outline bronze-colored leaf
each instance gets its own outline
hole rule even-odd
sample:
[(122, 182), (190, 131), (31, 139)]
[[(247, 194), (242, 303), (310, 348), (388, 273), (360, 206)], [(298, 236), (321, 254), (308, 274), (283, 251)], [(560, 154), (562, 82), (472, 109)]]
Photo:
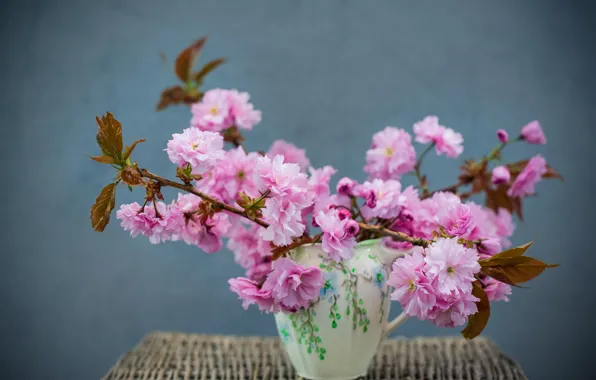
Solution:
[(475, 314), (469, 316), (466, 327), (461, 332), (466, 339), (472, 339), (481, 334), (488, 322), (490, 315), (490, 304), (487, 295), (479, 282), (475, 281), (473, 284), (472, 294), (480, 300), (476, 302), (478, 310)]
[(147, 141), (144, 139), (145, 138), (134, 141), (131, 145), (126, 147), (122, 158), (125, 161), (129, 158), (131, 154), (134, 150), (135, 149), (137, 144)]
[(109, 222), (111, 212), (115, 205), (116, 188), (117, 184), (115, 183), (111, 183), (104, 187), (95, 202), (91, 209), (90, 217), (93, 229), (99, 232), (103, 231)]
[(546, 173), (543, 174), (542, 178), (547, 179), (555, 178), (564, 181), (564, 179), (561, 174), (560, 174), (556, 171), (549, 165), (547, 163), (547, 169)]
[(90, 156), (91, 159), (97, 162), (105, 164), (118, 164), (118, 162), (115, 158), (108, 156)]
[(507, 258), (522, 256), (530, 247), (533, 243), (533, 241), (529, 242), (521, 245), (501, 252), (492, 256), (489, 258), (481, 260), (479, 262), (481, 266), (490, 266), (490, 262), (496, 261), (500, 259)]
[(156, 109), (159, 111), (164, 109), (171, 105), (183, 103), (186, 96), (184, 89), (180, 86), (174, 86), (169, 88), (168, 88), (161, 93), (160, 101), (157, 105)]
[(132, 166), (131, 166), (126, 165), (124, 169), (120, 171), (120, 177), (124, 183), (125, 183), (131, 186), (136, 186), (144, 184), (144, 182), (138, 170)]
[(205, 65), (197, 72), (193, 75), (194, 79), (197, 83), (201, 83), (205, 77), (219, 66), (225, 62), (225, 58), (219, 58), (209, 62)]
[(191, 79), (191, 72), (194, 65), (199, 55), (201, 50), (205, 43), (207, 38), (205, 36), (199, 40), (195, 42), (181, 52), (178, 56), (175, 63), (175, 70), (176, 74), (181, 81), (185, 83)]
[(122, 153), (122, 124), (116, 119), (115, 119), (112, 113), (108, 112), (100, 119), (96, 116), (96, 120), (99, 127), (96, 138), (99, 146), (104, 155), (110, 156), (119, 160)]
[(491, 188), (485, 188), (486, 196), (486, 200), (485, 202), (486, 206), (496, 212), (498, 212), (499, 208), (503, 208), (507, 210), (513, 214), (517, 214), (519, 218), (523, 221), (522, 202), (520, 198), (516, 198), (510, 197), (507, 193), (508, 187), (505, 185), (501, 185), (495, 189)]
[(517, 285), (531, 280), (541, 274), (545, 269), (557, 267), (559, 265), (551, 265), (530, 257), (524, 256), (515, 256), (513, 257), (506, 257), (490, 260), (486, 263), (481, 264), (482, 268), (481, 269), (482, 273), (499, 281), (512, 285)]

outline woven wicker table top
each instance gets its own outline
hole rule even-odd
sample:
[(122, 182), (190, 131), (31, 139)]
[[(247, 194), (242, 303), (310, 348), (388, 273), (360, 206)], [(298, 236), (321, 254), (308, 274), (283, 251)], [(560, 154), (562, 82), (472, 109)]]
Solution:
[[(148, 335), (130, 352), (123, 355), (103, 380), (196, 380), (200, 379), (209, 380), (295, 379), (296, 375), (277, 338), (220, 336), (156, 332)], [(461, 338), (418, 338), (414, 339), (392, 339), (383, 343), (372, 364), (366, 379), (447, 380), (510, 380), (527, 379), (519, 365), (501, 352), (490, 340), (483, 338), (467, 341)]]

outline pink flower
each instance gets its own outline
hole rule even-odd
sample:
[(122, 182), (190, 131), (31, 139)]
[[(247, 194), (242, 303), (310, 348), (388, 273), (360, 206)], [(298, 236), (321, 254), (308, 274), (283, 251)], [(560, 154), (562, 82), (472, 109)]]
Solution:
[(401, 183), (396, 180), (388, 180), (384, 181), (379, 179), (375, 179), (371, 182), (367, 181), (357, 187), (354, 191), (361, 197), (366, 199), (366, 203), (361, 209), (365, 218), (378, 217), (384, 219), (390, 219), (399, 215), (405, 203), (405, 198), (401, 194)]
[(507, 296), (511, 294), (512, 292), (511, 286), (501, 282), (489, 277), (486, 277), (481, 280), (484, 286), (484, 290), (490, 302), (497, 301), (503, 301), (507, 302), (510, 300)]
[(425, 144), (434, 142), (437, 155), (445, 154), (449, 157), (454, 158), (458, 157), (463, 151), (463, 139), (462, 135), (454, 131), (439, 124), (439, 119), (435, 116), (427, 116), (421, 121), (415, 123), (413, 127), (417, 142)]
[(240, 92), (236, 90), (230, 90), (228, 94), (230, 101), (230, 112), (234, 120), (232, 124), (241, 129), (250, 130), (261, 121), (261, 111), (255, 110), (253, 104), (249, 103), (250, 95), (246, 92)]
[(272, 159), (267, 156), (258, 158), (255, 166), (254, 175), (254, 180), (257, 187), (261, 192), (269, 190), (275, 195), (281, 195), (299, 192), (306, 192), (308, 189), (308, 182), (305, 174), (300, 172), (300, 168), (297, 164), (289, 163), (284, 163), (284, 156), (278, 155)]
[(272, 145), (267, 153), (267, 156), (272, 157), (279, 155), (284, 156), (284, 163), (291, 163), (298, 164), (302, 171), (306, 170), (310, 166), (310, 162), (305, 153), (305, 150), (297, 148), (296, 146), (290, 143), (283, 140), (276, 140)]
[(278, 196), (267, 199), (266, 203), (266, 207), (262, 210), (263, 218), (270, 226), (265, 229), (260, 229), (260, 235), (264, 240), (273, 242), (276, 246), (283, 246), (291, 243), (293, 237), (302, 235), (305, 229), (305, 224), (303, 223), (301, 211), (304, 207), (297, 203), (294, 203), (289, 196)]
[(397, 300), (401, 304), (404, 311), (409, 317), (416, 317), (422, 320), (426, 319), (429, 311), (433, 308), (436, 302), (436, 297), (432, 286), (423, 271), (426, 265), (424, 257), (419, 250), (415, 250), (412, 254), (399, 258), (393, 263), (392, 270), (387, 283), (395, 289), (391, 296), (392, 300)]
[(320, 227), (323, 233), (322, 244), (323, 249), (329, 256), (332, 260), (337, 261), (346, 260), (353, 257), (356, 241), (354, 236), (357, 232), (357, 224), (350, 223), (351, 219), (341, 219), (337, 209), (331, 209), (325, 213), (321, 211), (316, 215), (315, 220), (316, 224)]
[(369, 174), (371, 178), (388, 179), (397, 178), (413, 169), (416, 161), (416, 153), (412, 145), (411, 137), (405, 130), (392, 127), (387, 127), (373, 136), (371, 149), (367, 151), (366, 157), (367, 163), (364, 169)]
[(223, 244), (221, 239), (228, 231), (231, 225), (227, 214), (223, 213), (217, 213), (207, 219), (203, 225), (200, 221), (201, 217), (195, 213), (201, 200), (197, 196), (190, 194), (180, 194), (177, 200), (172, 206), (172, 213), (176, 213), (182, 216), (183, 222), (180, 227), (172, 236), (173, 241), (183, 240), (187, 245), (193, 245), (198, 247), (207, 253), (214, 253), (221, 249)]
[(445, 127), (439, 124), (437, 116), (426, 116), (423, 120), (418, 122), (413, 125), (413, 129), (416, 136), (416, 141), (423, 144), (434, 143), (438, 143), (442, 138)]
[(502, 165), (494, 168), (492, 172), (492, 178), (491, 180), (493, 184), (498, 185), (508, 183), (510, 179), (510, 173), (506, 166)]
[(443, 133), (442, 137), (436, 144), (435, 149), (438, 155), (444, 154), (448, 157), (453, 158), (457, 158), (463, 151), (463, 136), (447, 127)]
[(343, 178), (339, 180), (336, 189), (337, 193), (341, 195), (352, 196), (354, 195), (353, 192), (354, 187), (358, 185), (356, 181), (351, 179), (347, 177), (343, 177)]
[(230, 105), (229, 91), (222, 89), (213, 89), (206, 92), (200, 102), (196, 103), (191, 106), (192, 117), (191, 122), (191, 126), (204, 131), (208, 131), (219, 132), (232, 126), (233, 124), (233, 118), (230, 111)]
[(245, 278), (240, 277), (238, 278), (233, 278), (227, 281), (230, 285), (230, 290), (238, 294), (239, 298), (243, 300), (243, 306), (246, 310), (250, 304), (256, 304), (260, 310), (267, 313), (279, 311), (279, 306), (275, 303), (270, 290), (266, 290), (259, 288), (256, 282)]
[(470, 293), (472, 289), (472, 283), (475, 279), (474, 276), (480, 269), (478, 262), (478, 256), (476, 251), (465, 247), (457, 242), (457, 238), (440, 238), (427, 247), (425, 260), (428, 266), (428, 274), (433, 277), (433, 284), (438, 294), (443, 294), (445, 295)]
[(249, 102), (249, 97), (248, 93), (235, 90), (214, 89), (207, 91), (200, 102), (192, 105), (191, 110), (193, 116), (191, 120), (191, 126), (204, 131), (220, 132), (233, 126), (243, 129), (250, 129), (261, 120), (261, 112), (254, 109), (253, 105)]
[(275, 261), (273, 270), (268, 276), (261, 289), (270, 292), (273, 298), (281, 307), (285, 311), (295, 311), (303, 307), (305, 308), (309, 307), (310, 303), (318, 299), (320, 291), (325, 282), (324, 276), (318, 267), (309, 267), (305, 268), (297, 264), (289, 258), (282, 258)]
[(308, 180), (308, 185), (310, 190), (314, 195), (315, 197), (326, 196), (330, 195), (330, 188), (329, 184), (331, 177), (338, 171), (331, 166), (328, 165), (324, 167), (319, 169), (309, 168), (310, 176)]
[(498, 139), (501, 143), (505, 144), (508, 142), (509, 138), (509, 136), (507, 132), (503, 129), (499, 129), (498, 131), (497, 129), (497, 135)]
[(271, 250), (269, 242), (265, 241), (259, 237), (259, 231), (261, 227), (253, 222), (247, 229), (240, 222), (235, 228), (231, 229), (228, 234), (229, 239), (227, 244), (227, 248), (234, 253), (235, 261), (246, 270), (246, 276), (252, 280), (259, 282), (263, 282), (266, 276), (272, 269), (271, 261)]
[(226, 152), (222, 160), (218, 162), (212, 170), (204, 174), (202, 179), (196, 182), (197, 189), (201, 191), (209, 194), (226, 203), (234, 204), (241, 192), (245, 193), (252, 197), (259, 197), (260, 195), (254, 181), (254, 170), (257, 160), (261, 156), (256, 153), (246, 153), (242, 147), (239, 147)]
[(510, 212), (503, 208), (499, 208), (497, 213), (491, 212), (493, 211), (488, 211), (488, 217), (490, 221), (495, 227), (495, 234), (500, 240), (502, 247), (507, 248), (511, 246), (510, 240), (506, 239), (513, 235), (515, 228), (512, 216)]
[(546, 144), (547, 140), (540, 125), (538, 121), (533, 121), (521, 128), (521, 138), (525, 141), (531, 144)]
[(454, 236), (463, 236), (469, 233), (475, 226), (475, 224), (471, 210), (467, 205), (459, 204), (451, 207), (447, 213), (446, 217), (442, 220), (441, 225), (444, 227), (447, 234)]
[(171, 239), (172, 232), (178, 228), (180, 220), (173, 215), (165, 204), (161, 202), (156, 203), (159, 216), (156, 216), (155, 207), (151, 204), (146, 205), (141, 213), (141, 206), (135, 202), (130, 204), (123, 204), (116, 214), (117, 218), (121, 220), (121, 226), (126, 231), (130, 231), (130, 236), (135, 237), (140, 234), (147, 237), (152, 244), (156, 244), (167, 241)]
[(502, 247), (501, 245), (501, 241), (499, 238), (491, 237), (492, 238), (483, 239), (477, 247), (479, 254), (479, 258), (486, 258), (496, 254), (500, 252)]
[(453, 327), (460, 326), (466, 323), (469, 316), (477, 312), (477, 307), (476, 302), (479, 300), (469, 292), (459, 295), (445, 295), (438, 297), (435, 307), (428, 313), (428, 319), (434, 324), (440, 327)]
[(539, 155), (536, 155), (528, 161), (527, 165), (517, 177), (508, 191), (508, 195), (512, 197), (522, 197), (534, 193), (535, 186), (541, 179), (544, 174), (547, 170), (547, 165), (545, 159)]
[(170, 160), (175, 164), (179, 166), (191, 165), (194, 173), (202, 174), (211, 169), (220, 160), (224, 157), (223, 143), (223, 139), (221, 135), (217, 133), (201, 131), (193, 128), (189, 128), (184, 130), (182, 134), (173, 134), (173, 139), (169, 141), (165, 150)]

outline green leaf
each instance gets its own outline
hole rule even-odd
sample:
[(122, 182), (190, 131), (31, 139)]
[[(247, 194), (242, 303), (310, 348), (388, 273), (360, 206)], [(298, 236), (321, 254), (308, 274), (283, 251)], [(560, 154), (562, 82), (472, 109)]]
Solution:
[(120, 122), (114, 118), (112, 113), (109, 112), (100, 119), (96, 116), (96, 121), (99, 128), (96, 137), (97, 142), (104, 155), (112, 157), (117, 160), (120, 159), (122, 152), (122, 126)]
[(127, 146), (122, 157), (123, 160), (126, 161), (128, 159), (135, 148), (137, 144), (147, 141), (143, 138), (144, 139), (135, 140), (131, 146)]
[(476, 303), (478, 310), (476, 313), (468, 317), (468, 321), (466, 327), (461, 332), (466, 339), (472, 339), (479, 335), (484, 329), (488, 322), (490, 315), (490, 304), (487, 296), (484, 290), (477, 280), (473, 285), (472, 295), (479, 299)]
[(115, 205), (116, 183), (111, 183), (104, 187), (99, 195), (96, 199), (95, 203), (92, 207), (90, 217), (93, 229), (99, 232), (103, 231), (109, 222), (111, 212)]
[(104, 164), (110, 164), (114, 165), (118, 164), (118, 162), (115, 158), (108, 156), (89, 156), (91, 159), (97, 162)]
[(220, 58), (213, 60), (204, 65), (198, 72), (193, 75), (195, 81), (200, 84), (207, 75), (214, 70), (219, 66), (225, 62), (225, 58)]
[(191, 78), (191, 72), (194, 65), (200, 54), (200, 52), (203, 47), (205, 43), (207, 38), (204, 37), (199, 40), (193, 43), (181, 52), (176, 59), (175, 66), (175, 70), (177, 77), (183, 82), (188, 82)]

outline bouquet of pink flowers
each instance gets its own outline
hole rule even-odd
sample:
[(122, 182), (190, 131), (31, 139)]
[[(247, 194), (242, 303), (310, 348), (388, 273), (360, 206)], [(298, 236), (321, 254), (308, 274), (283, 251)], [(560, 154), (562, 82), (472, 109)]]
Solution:
[[(282, 140), (275, 140), (267, 152), (246, 152), (242, 145), (245, 131), (249, 131), (261, 121), (261, 112), (255, 108), (246, 92), (222, 89), (200, 90), (204, 77), (222, 63), (223, 59), (211, 61), (197, 72), (192, 67), (204, 44), (204, 38), (182, 52), (176, 61), (176, 72), (183, 84), (164, 90), (157, 110), (179, 103), (189, 104), (192, 115), (188, 128), (172, 135), (164, 150), (176, 168), (176, 180), (170, 180), (150, 172), (131, 160), (131, 154), (141, 139), (123, 149), (121, 124), (109, 113), (97, 120), (99, 127), (96, 139), (103, 155), (90, 158), (117, 169), (116, 179), (102, 190), (91, 210), (92, 228), (102, 232), (109, 221), (118, 185), (145, 188), (143, 202), (120, 205), (116, 213), (122, 227), (133, 236), (144, 235), (153, 244), (179, 240), (213, 254), (226, 245), (246, 272), (245, 277), (229, 279), (231, 290), (239, 295), (245, 308), (254, 303), (261, 311), (292, 313), (305, 308), (318, 299), (326, 281), (320, 267), (301, 266), (290, 258), (289, 252), (303, 245), (320, 243), (328, 261), (338, 263), (350, 260), (358, 242), (380, 238), (385, 246), (408, 253), (394, 261), (387, 282), (394, 289), (390, 298), (400, 303), (406, 315), (450, 327), (468, 324), (463, 333), (468, 339), (478, 335), (487, 323), (490, 302), (508, 300), (512, 287), (530, 280), (552, 266), (523, 254), (532, 243), (513, 248), (508, 240), (514, 230), (513, 215), (522, 218), (522, 200), (534, 194), (536, 185), (543, 179), (560, 177), (540, 155), (518, 162), (506, 163), (502, 156), (502, 150), (512, 143), (545, 144), (546, 139), (539, 123), (533, 120), (511, 139), (505, 130), (496, 131), (496, 148), (480, 159), (464, 161), (458, 180), (450, 187), (432, 190), (422, 170), (423, 159), (431, 151), (449, 158), (458, 158), (464, 150), (462, 135), (440, 123), (436, 116), (428, 116), (413, 125), (413, 136), (404, 129), (388, 126), (373, 135), (370, 149), (366, 152), (364, 169), (369, 179), (361, 183), (348, 177), (341, 178), (333, 190), (329, 181), (336, 171), (333, 167), (312, 168), (304, 150)], [(162, 187), (175, 187), (183, 192), (167, 204), (161, 192)], [(408, 174), (417, 181), (417, 186), (404, 186), (400, 180)], [(486, 201), (481, 205), (469, 199), (474, 195), (483, 195)], [(413, 140), (424, 148), (420, 154), (416, 153)]]

